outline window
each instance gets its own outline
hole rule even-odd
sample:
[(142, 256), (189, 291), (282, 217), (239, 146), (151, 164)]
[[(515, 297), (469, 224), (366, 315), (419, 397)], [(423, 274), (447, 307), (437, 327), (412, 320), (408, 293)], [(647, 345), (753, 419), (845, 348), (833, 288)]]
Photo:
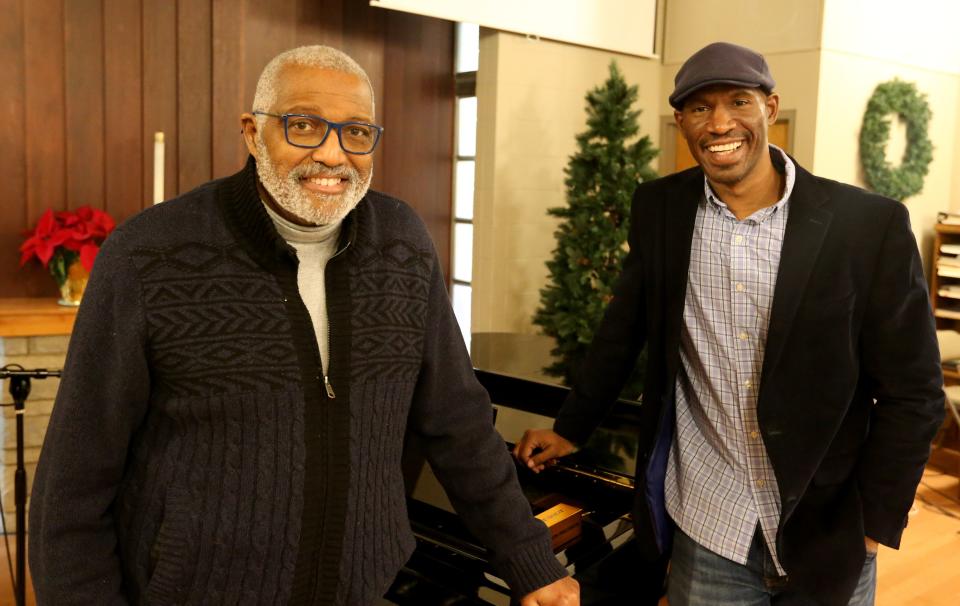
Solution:
[(465, 341), (469, 350), (471, 330), (473, 239), (473, 216), (476, 146), (477, 103), (476, 92), (476, 78), (479, 56), (479, 25), (458, 23), (455, 64), (456, 68), (456, 156), (454, 166), (454, 211), (452, 265), (452, 304)]

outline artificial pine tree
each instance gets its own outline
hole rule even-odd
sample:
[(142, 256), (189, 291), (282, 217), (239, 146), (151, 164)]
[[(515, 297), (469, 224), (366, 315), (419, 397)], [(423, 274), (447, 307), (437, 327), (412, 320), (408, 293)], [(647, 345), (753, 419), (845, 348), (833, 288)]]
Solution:
[[(586, 95), (587, 130), (576, 137), (578, 150), (570, 159), (565, 171), (567, 206), (548, 209), (549, 214), (562, 220), (555, 234), (557, 245), (547, 265), (551, 279), (540, 292), (540, 305), (532, 321), (557, 342), (553, 352), (555, 362), (544, 370), (549, 374), (563, 377), (569, 385), (584, 358), (609, 301), (627, 251), (631, 197), (638, 183), (657, 177), (650, 164), (658, 152), (646, 135), (629, 144), (639, 131), (637, 119), (641, 112), (631, 108), (637, 99), (637, 87), (627, 85), (615, 62), (611, 62), (609, 79)], [(641, 359), (623, 393), (623, 397), (636, 398), (642, 392)]]

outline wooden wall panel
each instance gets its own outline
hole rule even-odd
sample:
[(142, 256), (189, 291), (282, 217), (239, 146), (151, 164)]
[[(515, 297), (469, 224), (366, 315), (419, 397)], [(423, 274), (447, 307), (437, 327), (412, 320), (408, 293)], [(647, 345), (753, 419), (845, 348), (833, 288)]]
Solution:
[(24, 3), (24, 39), (25, 81), (22, 93), (28, 101), (25, 109), (26, 133), (30, 133), (25, 142), (25, 153), (27, 185), (27, 219), (31, 224), (48, 208), (63, 209), (67, 208), (66, 189), (66, 135), (67, 127), (65, 94), (64, 37), (64, 16), (62, 0), (38, 0)]
[(407, 200), (423, 216), (439, 248), (445, 270), (449, 256), (453, 148), (453, 24), (369, 7), (365, 0), (83, 0), (0, 0), (0, 60), (6, 79), (0, 94), (0, 116), (13, 126), (0, 149), (0, 206), (0, 296), (52, 296), (55, 290), (46, 272), (38, 267), (17, 269), (20, 232), (33, 224), (46, 208), (72, 208), (85, 203), (108, 209), (120, 222), (153, 202), (153, 132), (165, 132), (165, 194), (168, 199), (212, 178), (228, 175), (240, 169), (248, 156), (240, 134), (239, 115), (250, 109), (259, 72), (276, 53), (296, 45), (324, 44), (344, 49), (369, 72), (376, 98), (378, 121), (388, 129), (375, 158), (374, 187)]
[(223, 176), (232, 174), (241, 168), (248, 155), (240, 134), (239, 116), (250, 108), (243, 104), (245, 83), (238, 75), (243, 72), (245, 37), (244, 29), (237, 25), (246, 22), (245, 0), (212, 0), (212, 44), (214, 60), (212, 66), (212, 166), (214, 176)]
[(243, 97), (243, 111), (251, 111), (257, 82), (264, 67), (275, 55), (296, 45), (296, 32), (297, 0), (275, 0), (269, 3), (264, 3), (260, 0), (247, 0), (245, 11), (245, 35), (243, 79), (244, 84)]
[(102, 0), (73, 0), (64, 4), (65, 98), (67, 132), (66, 143), (66, 191), (67, 207), (71, 209), (85, 205), (103, 207), (105, 194), (104, 179), (104, 74), (103, 9)]
[(177, 18), (177, 52), (178, 170), (178, 192), (184, 192), (212, 179), (211, 127), (212, 49), (210, 44), (212, 27), (211, 4), (209, 0), (179, 0)]
[[(388, 10), (386, 37), (385, 89), (390, 93), (383, 101), (381, 116), (385, 129), (383, 153), (390, 161), (383, 163), (382, 177), (383, 189), (413, 204), (430, 231), (441, 254), (445, 275), (449, 277), (448, 254), (451, 244), (451, 220), (450, 193), (452, 189), (452, 171), (454, 119), (454, 79), (451, 61), (454, 51), (454, 33), (447, 22)], [(431, 167), (429, 179), (410, 178), (421, 173), (421, 167)]]
[(179, 137), (177, 118), (177, 4), (168, 0), (143, 0), (142, 6), (143, 98), (143, 145), (142, 162), (144, 179), (142, 204), (145, 208), (153, 202), (154, 165), (154, 133), (164, 132), (165, 157), (164, 168), (164, 198), (173, 198), (178, 192), (178, 153)]
[[(384, 80), (384, 56), (386, 52), (385, 20), (390, 11), (370, 7), (367, 3), (352, 2), (344, 0), (343, 16), (346, 30), (344, 37), (342, 49), (363, 67), (371, 80), (375, 96), (377, 118), (382, 124), (383, 106), (385, 97)], [(382, 169), (390, 160), (388, 146), (378, 145), (374, 160), (374, 174), (371, 187), (377, 190), (390, 191), (383, 184)]]
[(140, 160), (143, 148), (142, 113), (141, 30), (141, 9), (140, 4), (126, 0), (104, 0), (104, 90), (105, 124), (105, 209), (115, 217), (127, 217), (141, 209), (143, 192), (143, 166)]
[(367, 72), (372, 82), (377, 99), (383, 98), (384, 92), (384, 56), (386, 52), (385, 23), (391, 11), (371, 7), (365, 2), (353, 2), (345, 0), (343, 7), (343, 20), (345, 29), (343, 39), (342, 49), (362, 66)]
[[(67, 209), (66, 114), (64, 48), (64, 14), (61, 0), (41, 0), (23, 4), (24, 87), (22, 93), (25, 100), (24, 117), (25, 122), (24, 159), (26, 174), (25, 221), (21, 224), (20, 229), (31, 227), (47, 208)], [(47, 271), (34, 262), (10, 278), (17, 281), (22, 294), (29, 296), (53, 296), (57, 291)]]
[(339, 48), (343, 47), (343, 0), (299, 0), (297, 7), (295, 42), (295, 46), (314, 45), (319, 44)]
[(0, 86), (0, 120), (5, 126), (4, 141), (0, 148), (0, 181), (3, 185), (4, 212), (0, 212), (0, 296), (15, 296), (20, 293), (14, 288), (16, 280), (24, 278), (25, 274), (17, 270), (19, 258), (17, 250), (21, 241), (20, 232), (27, 221), (26, 190), (26, 171), (24, 153), (25, 136), (24, 69), (24, 17), (22, 3), (18, 0), (0, 0), (0, 14), (5, 15), (0, 21), (0, 69), (4, 75), (4, 86)]

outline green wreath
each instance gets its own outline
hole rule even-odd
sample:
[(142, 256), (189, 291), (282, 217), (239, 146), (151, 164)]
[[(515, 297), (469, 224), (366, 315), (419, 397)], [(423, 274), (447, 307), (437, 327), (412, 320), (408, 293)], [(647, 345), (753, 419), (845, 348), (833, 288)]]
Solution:
[[(931, 112), (924, 95), (919, 94), (914, 84), (895, 79), (877, 86), (869, 101), (864, 115), (860, 137), (860, 155), (867, 182), (874, 191), (901, 201), (920, 192), (931, 161), (933, 148), (927, 133)], [(894, 169), (886, 159), (885, 150), (889, 138), (890, 124), (888, 117), (892, 113), (899, 114), (906, 122), (907, 145), (900, 166)]]

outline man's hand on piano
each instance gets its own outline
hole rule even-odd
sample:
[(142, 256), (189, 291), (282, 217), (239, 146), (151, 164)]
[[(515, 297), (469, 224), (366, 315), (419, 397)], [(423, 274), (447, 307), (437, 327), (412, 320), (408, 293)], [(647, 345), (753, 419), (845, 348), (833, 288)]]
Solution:
[(520, 606), (580, 606), (580, 592), (578, 582), (569, 576), (561, 579), (528, 594), (522, 598)]
[(552, 430), (548, 429), (528, 429), (513, 449), (513, 455), (535, 473), (539, 473), (548, 465), (555, 463), (558, 458), (573, 453), (576, 449), (575, 445)]

